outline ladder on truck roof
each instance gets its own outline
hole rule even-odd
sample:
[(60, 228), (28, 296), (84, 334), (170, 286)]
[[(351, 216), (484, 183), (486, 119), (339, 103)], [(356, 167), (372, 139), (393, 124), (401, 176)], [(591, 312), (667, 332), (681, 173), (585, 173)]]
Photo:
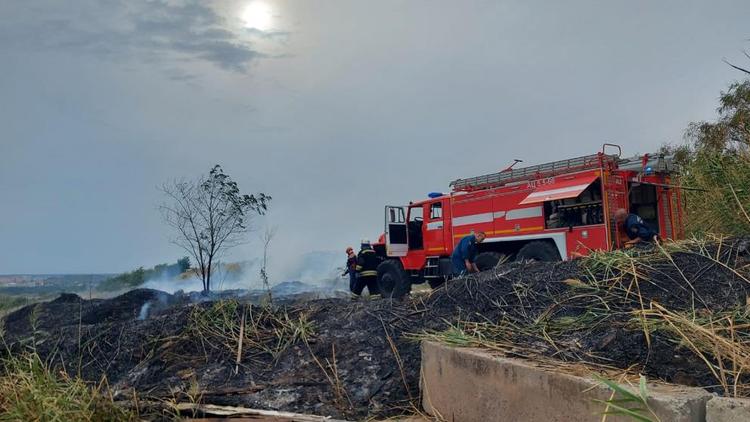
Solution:
[(459, 179), (452, 181), (449, 185), (456, 191), (473, 191), (503, 186), (511, 183), (546, 177), (550, 177), (561, 174), (590, 169), (603, 168), (605, 163), (615, 165), (619, 156), (600, 153), (580, 157), (552, 162), (543, 164), (505, 171), (464, 179)]

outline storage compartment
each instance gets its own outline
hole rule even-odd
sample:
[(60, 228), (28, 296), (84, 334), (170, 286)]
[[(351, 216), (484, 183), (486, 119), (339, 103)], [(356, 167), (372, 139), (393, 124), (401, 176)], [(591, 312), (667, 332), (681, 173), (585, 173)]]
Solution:
[(647, 184), (635, 183), (631, 183), (629, 193), (629, 212), (636, 214), (642, 218), (649, 226), (659, 232), (658, 199), (656, 186)]
[(545, 227), (549, 229), (567, 227), (572, 227), (599, 224), (604, 223), (604, 215), (600, 179), (592, 183), (577, 197), (558, 200), (548, 201), (544, 203), (545, 216)]

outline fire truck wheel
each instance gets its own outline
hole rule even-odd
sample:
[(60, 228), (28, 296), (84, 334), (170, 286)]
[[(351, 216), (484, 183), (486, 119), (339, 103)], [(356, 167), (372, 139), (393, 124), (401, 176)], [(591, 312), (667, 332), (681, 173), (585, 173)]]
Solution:
[(475, 259), (475, 263), (480, 271), (485, 271), (496, 267), (506, 256), (502, 254), (497, 252), (482, 252), (477, 255)]
[(543, 241), (534, 241), (527, 244), (520, 249), (516, 256), (516, 261), (532, 260), (539, 261), (560, 261), (560, 256), (556, 248), (551, 243)]
[(411, 284), (408, 276), (399, 261), (390, 259), (383, 262), (377, 267), (378, 277), (378, 287), (383, 298), (391, 298), (398, 299), (409, 293), (411, 289)]

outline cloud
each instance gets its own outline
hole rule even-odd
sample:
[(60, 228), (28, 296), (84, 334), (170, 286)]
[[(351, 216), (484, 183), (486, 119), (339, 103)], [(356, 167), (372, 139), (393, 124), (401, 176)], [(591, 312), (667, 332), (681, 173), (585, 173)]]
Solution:
[(190, 82), (195, 80), (196, 76), (183, 70), (179, 68), (172, 67), (165, 70), (165, 74), (168, 79), (179, 82)]
[(200, 61), (207, 62), (222, 69), (245, 73), (253, 60), (267, 56), (257, 50), (248, 33), (239, 28), (232, 28), (232, 22), (206, 3), (198, 0), (186, 0), (179, 3), (167, 0), (139, 1), (114, 0), (102, 2), (83, 2), (76, 8), (65, 8), (64, 2), (52, 2), (45, 4), (20, 2), (16, 5), (0, 6), (0, 38), (17, 47), (28, 50), (59, 51), (95, 56), (100, 59), (113, 61), (132, 60), (147, 62), (171, 62)]
[(263, 31), (256, 28), (245, 28), (245, 32), (250, 35), (256, 37), (263, 39), (279, 41), (284, 42), (288, 41), (290, 35), (290, 31), (277, 31), (279, 30), (272, 31)]

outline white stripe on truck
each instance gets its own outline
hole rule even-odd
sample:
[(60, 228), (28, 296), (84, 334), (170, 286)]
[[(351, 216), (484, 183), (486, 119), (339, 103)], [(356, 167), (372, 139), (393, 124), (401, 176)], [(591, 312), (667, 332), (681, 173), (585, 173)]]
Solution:
[(512, 220), (528, 218), (539, 217), (543, 216), (543, 211), (541, 205), (536, 207), (531, 207), (511, 210), (507, 212), (506, 216), (506, 220)]
[[(508, 220), (514, 220), (527, 218), (540, 217), (544, 214), (541, 206), (536, 207), (530, 207), (510, 210), (508, 211), (500, 211), (455, 217), (453, 219), (453, 225), (458, 226), (483, 223), (490, 223), (497, 219), (505, 217)], [(428, 230), (433, 228), (428, 225)]]
[(456, 226), (472, 224), (485, 223), (492, 223), (494, 219), (493, 212), (488, 213), (476, 214), (458, 217), (453, 217), (453, 225)]

